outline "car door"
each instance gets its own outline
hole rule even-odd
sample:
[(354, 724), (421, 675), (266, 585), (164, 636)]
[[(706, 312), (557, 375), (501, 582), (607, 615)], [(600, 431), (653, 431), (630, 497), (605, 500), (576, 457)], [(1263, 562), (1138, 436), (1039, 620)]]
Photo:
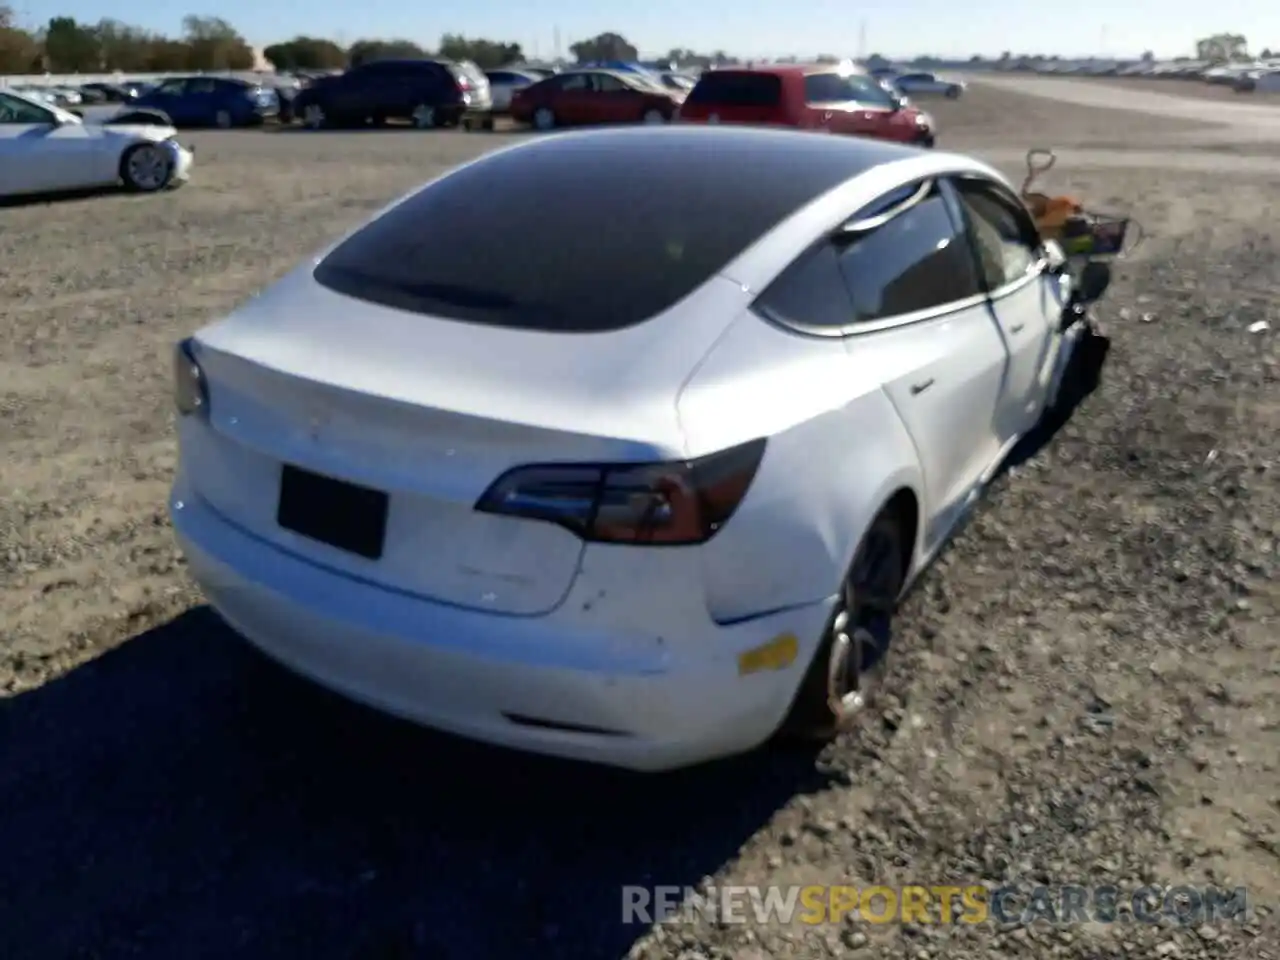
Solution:
[(187, 80), (182, 99), (183, 122), (201, 125), (210, 125), (214, 123), (218, 110), (229, 109), (228, 105), (222, 102), (219, 91), (220, 83), (216, 78), (206, 77), (198, 77)]
[(56, 164), (48, 162), (46, 137), (55, 127), (55, 116), (51, 111), (0, 91), (0, 196), (7, 196), (55, 190), (58, 177)]
[[(897, 109), (891, 95), (876, 81), (868, 77), (847, 77), (834, 72), (806, 77), (806, 98), (811, 109), (822, 110), (822, 115), (816, 121), (833, 133), (888, 139), (899, 139), (893, 123)], [(823, 98), (815, 102), (815, 97)]]
[(191, 124), (196, 119), (189, 114), (185, 95), (187, 82), (184, 78), (163, 81), (143, 97), (138, 105), (155, 108), (164, 112), (175, 125)]
[(330, 92), (330, 110), (334, 116), (347, 120), (361, 120), (374, 114), (379, 107), (384, 85), (381, 80), (387, 71), (387, 65), (374, 63), (362, 66), (341, 77)]
[(851, 106), (838, 73), (828, 72), (807, 75), (804, 79), (805, 115), (807, 127), (821, 133), (850, 133), (849, 122), (844, 112)]
[[(851, 386), (881, 385), (916, 447), (923, 477), (927, 516), (926, 543), (932, 546), (969, 504), (1002, 452), (994, 424), (1006, 363), (1003, 343), (991, 320), (963, 228), (937, 182), (924, 180), (895, 190), (852, 215), (841, 235), (820, 244), (785, 271), (764, 293), (758, 302), (773, 319), (842, 335)], [(850, 435), (848, 444), (857, 445), (860, 438)]]
[(965, 226), (966, 235), (987, 294), (990, 312), (1010, 357), (998, 419), (1002, 436), (1007, 440), (1026, 432), (1035, 424), (1054, 380), (1061, 343), (1058, 327), (1063, 308), (1058, 277), (1048, 270), (1049, 264), (1035, 226), (1024, 206), (1005, 187), (983, 176), (955, 177), (951, 182)]
[(639, 119), (644, 111), (645, 95), (616, 76), (599, 72), (592, 77), (593, 100), (592, 105), (592, 113), (595, 123), (614, 123), (633, 122)]
[(583, 72), (563, 75), (555, 88), (548, 91), (551, 101), (549, 105), (555, 112), (558, 122), (565, 124), (591, 123), (594, 109), (592, 103), (594, 84), (591, 74)]
[(840, 250), (839, 265), (855, 309), (854, 335), (847, 341), (857, 376), (882, 378), (887, 393), (912, 438), (920, 458), (933, 526), (927, 532), (931, 545), (969, 505), (1004, 453), (995, 422), (1008, 361), (1002, 340), (994, 328), (962, 225), (938, 180), (926, 180), (891, 192), (855, 216)]

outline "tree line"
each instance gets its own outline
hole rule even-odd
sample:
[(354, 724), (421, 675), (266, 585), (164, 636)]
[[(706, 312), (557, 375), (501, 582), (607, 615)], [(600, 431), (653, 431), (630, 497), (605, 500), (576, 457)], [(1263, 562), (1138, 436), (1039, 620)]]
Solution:
[[(180, 36), (167, 36), (109, 18), (90, 24), (71, 17), (54, 17), (38, 29), (26, 29), (18, 23), (12, 8), (0, 3), (0, 74), (125, 72), (142, 73), (254, 69), (256, 56), (248, 41), (227, 21), (218, 17), (192, 15), (185, 18)], [(470, 60), (486, 70), (525, 60), (525, 54), (519, 44), (445, 33), (434, 52), (409, 39), (360, 39), (345, 47), (329, 39), (302, 35), (265, 47), (262, 58), (280, 71), (337, 69), (384, 58), (437, 56), (454, 60)], [(612, 60), (633, 61), (639, 58), (638, 49), (618, 33), (608, 32), (570, 44), (569, 51), (579, 63)], [(670, 51), (667, 58), (675, 62), (710, 64), (730, 61), (722, 50), (708, 56), (678, 49)]]
[(16, 23), (11, 7), (0, 6), (0, 73), (91, 73), (116, 70), (142, 73), (188, 70), (242, 70), (254, 67), (254, 52), (245, 39), (225, 19), (190, 15), (183, 20), (183, 33), (177, 37), (164, 36), (109, 18), (90, 25), (69, 17), (54, 17), (37, 30), (26, 30)]

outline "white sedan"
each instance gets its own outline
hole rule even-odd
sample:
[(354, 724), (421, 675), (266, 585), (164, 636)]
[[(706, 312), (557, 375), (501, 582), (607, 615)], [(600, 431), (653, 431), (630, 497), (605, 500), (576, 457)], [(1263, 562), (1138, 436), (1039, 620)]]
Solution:
[[(1063, 270), (1061, 252), (1044, 246), (1014, 190), (995, 170), (971, 159), (872, 140), (738, 126), (604, 130), (535, 140), (478, 159), (408, 195), (235, 311), (176, 346), (175, 367), (180, 460), (168, 507), (191, 573), (230, 626), (284, 665), (350, 697), (415, 721), (492, 743), (642, 770), (671, 768), (754, 748), (780, 728), (827, 737), (855, 721), (882, 671), (896, 600), (939, 549), (1015, 444), (1051, 410), (1090, 295)], [(495, 237), (535, 236), (516, 256), (495, 255)]]
[(960, 97), (966, 89), (966, 85), (963, 81), (953, 80), (930, 73), (909, 73), (893, 77), (892, 82), (901, 92), (909, 96), (919, 96), (938, 95), (953, 99)]
[(193, 160), (191, 152), (176, 142), (174, 127), (157, 124), (86, 124), (81, 118), (51, 104), (7, 90), (0, 90), (0, 197), (46, 193), (122, 184), (128, 189), (140, 192), (153, 192), (180, 185), (189, 178)]

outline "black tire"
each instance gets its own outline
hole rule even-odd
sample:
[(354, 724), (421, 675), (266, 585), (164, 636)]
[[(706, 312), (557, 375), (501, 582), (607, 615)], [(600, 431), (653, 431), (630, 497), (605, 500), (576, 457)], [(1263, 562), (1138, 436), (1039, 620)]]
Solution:
[(945, 96), (949, 99), (958, 99), (961, 95), (962, 91), (959, 86), (952, 86), (947, 89)]
[(890, 505), (878, 514), (865, 533), (843, 582), (835, 610), (793, 701), (781, 732), (794, 737), (825, 740), (853, 728), (872, 702), (883, 679), (885, 662), (891, 647), (893, 614), (908, 571), (912, 549), (898, 512)]
[(172, 120), (166, 113), (157, 109), (139, 108), (120, 113), (104, 121), (104, 125), (152, 125), (173, 126)]
[[(140, 143), (130, 147), (122, 154), (119, 170), (119, 175), (127, 191), (138, 193), (155, 193), (171, 187), (174, 169), (173, 157), (163, 143)], [(145, 176), (137, 168), (141, 163), (135, 164), (135, 160), (140, 161), (144, 151), (158, 163), (164, 164), (162, 171), (158, 170), (156, 175), (151, 177)]]

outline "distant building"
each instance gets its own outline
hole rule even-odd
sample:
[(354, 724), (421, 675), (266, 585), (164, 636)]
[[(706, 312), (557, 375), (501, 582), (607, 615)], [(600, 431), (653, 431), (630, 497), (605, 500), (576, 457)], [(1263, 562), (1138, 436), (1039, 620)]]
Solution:
[(1247, 40), (1243, 35), (1222, 33), (1196, 41), (1197, 59), (1212, 62), (1222, 62), (1247, 59)]

